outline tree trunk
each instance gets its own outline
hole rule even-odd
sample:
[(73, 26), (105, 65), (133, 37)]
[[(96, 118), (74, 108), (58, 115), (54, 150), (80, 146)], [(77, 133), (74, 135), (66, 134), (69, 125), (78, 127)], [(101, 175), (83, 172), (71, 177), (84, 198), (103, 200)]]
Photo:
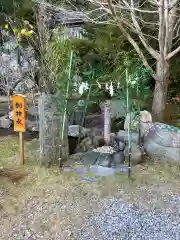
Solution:
[(156, 70), (157, 78), (155, 86), (153, 100), (152, 109), (152, 113), (153, 121), (163, 122), (164, 116), (164, 112), (166, 104), (168, 87), (169, 77), (169, 65), (168, 61), (164, 60), (160, 60), (162, 61), (157, 62), (157, 66)]

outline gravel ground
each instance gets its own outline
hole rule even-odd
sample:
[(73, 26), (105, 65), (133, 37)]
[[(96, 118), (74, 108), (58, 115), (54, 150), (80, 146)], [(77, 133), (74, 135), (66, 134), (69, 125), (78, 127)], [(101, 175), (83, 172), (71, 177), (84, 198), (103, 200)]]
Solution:
[[(133, 204), (128, 204), (122, 200), (116, 199), (109, 199), (104, 201), (102, 209), (100, 213), (86, 218), (85, 222), (82, 227), (76, 238), (80, 240), (94, 239), (105, 240), (118, 240), (122, 239), (135, 240), (157, 240), (161, 239), (166, 240), (180, 240), (180, 218), (179, 201), (171, 201), (169, 208), (163, 210), (163, 209), (147, 211), (147, 210), (139, 208)], [(94, 238), (88, 230), (92, 225), (94, 230), (98, 233)]]
[(156, 204), (149, 202), (149, 208), (145, 208), (139, 205), (132, 203), (121, 198), (115, 198), (111, 196), (100, 199), (98, 194), (90, 190), (93, 186), (89, 185), (86, 194), (84, 192), (80, 197), (76, 194), (68, 197), (68, 193), (64, 199), (64, 192), (57, 192), (57, 184), (53, 188), (44, 190), (41, 192), (41, 196), (35, 196), (28, 199), (24, 205), (19, 216), (17, 216), (14, 222), (5, 214), (0, 217), (5, 220), (0, 224), (3, 229), (5, 223), (9, 222), (9, 231), (2, 235), (0, 239), (13, 240), (38, 240), (42, 239), (47, 240), (64, 240), (68, 239), (85, 240), (122, 240), (157, 240), (161, 239), (166, 240), (180, 240), (180, 211), (179, 207), (180, 199), (178, 195), (169, 195), (167, 199), (163, 197), (166, 204), (162, 207), (160, 207)]

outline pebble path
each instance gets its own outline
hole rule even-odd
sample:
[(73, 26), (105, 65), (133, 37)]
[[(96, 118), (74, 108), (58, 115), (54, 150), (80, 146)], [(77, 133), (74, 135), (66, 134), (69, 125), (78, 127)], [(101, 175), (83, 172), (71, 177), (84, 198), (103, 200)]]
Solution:
[[(56, 233), (56, 237), (52, 237), (51, 230), (42, 233), (33, 230), (33, 225), (38, 222), (42, 224), (47, 221), (47, 216), (54, 216), (60, 212), (64, 211), (64, 209), (69, 212), (74, 210), (76, 202), (69, 204), (70, 208), (66, 209), (66, 207), (60, 200), (49, 203), (47, 202), (39, 206), (38, 200), (30, 201), (20, 219), (19, 223), (14, 225), (10, 235), (7, 238), (7, 240), (38, 240), (42, 239), (55, 240), (63, 240), (67, 239), (82, 240), (145, 240), (180, 240), (180, 209), (179, 207), (180, 201), (178, 196), (172, 198), (164, 209), (160, 209), (153, 208), (149, 210), (138, 207), (121, 199), (110, 198), (100, 201), (100, 210), (97, 214), (93, 212), (85, 217), (80, 227), (74, 228), (73, 232), (70, 230), (68, 225), (63, 229)], [(96, 201), (94, 197), (92, 201)]]
[[(102, 211), (98, 214), (87, 217), (76, 239), (83, 240), (91, 239), (108, 240), (158, 240), (162, 239), (165, 240), (180, 240), (180, 210), (178, 207), (180, 202), (176, 200), (170, 202), (169, 208), (149, 211), (142, 209), (140, 209), (133, 204), (129, 204), (121, 200), (113, 199), (109, 199), (104, 201)], [(92, 225), (96, 232), (97, 230), (97, 235), (93, 238), (88, 230)]]

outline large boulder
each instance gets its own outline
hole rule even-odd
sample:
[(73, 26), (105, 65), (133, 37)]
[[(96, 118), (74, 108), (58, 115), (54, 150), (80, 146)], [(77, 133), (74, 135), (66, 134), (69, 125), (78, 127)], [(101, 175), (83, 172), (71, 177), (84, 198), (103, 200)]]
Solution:
[[(124, 142), (124, 143), (128, 142), (128, 132), (126, 131), (120, 130), (117, 134), (117, 136), (118, 140)], [(138, 144), (139, 138), (139, 134), (134, 132), (132, 133), (131, 134), (131, 141), (137, 144)]]
[(151, 123), (152, 123), (152, 118), (151, 113), (147, 112), (149, 111), (143, 110), (145, 111), (140, 111), (140, 114), (137, 112), (128, 113), (126, 116), (124, 126), (124, 130), (128, 130), (129, 122), (130, 124), (130, 118), (131, 120), (131, 129), (134, 131), (139, 131), (137, 130), (141, 129), (141, 132), (144, 133), (144, 131), (148, 128), (148, 124)]
[(155, 123), (152, 127), (148, 129), (148, 130), (144, 136), (144, 141), (143, 139), (144, 144), (144, 148), (147, 154), (151, 157), (156, 158), (163, 161), (175, 162), (179, 163), (180, 161), (180, 129), (166, 124), (159, 123)]

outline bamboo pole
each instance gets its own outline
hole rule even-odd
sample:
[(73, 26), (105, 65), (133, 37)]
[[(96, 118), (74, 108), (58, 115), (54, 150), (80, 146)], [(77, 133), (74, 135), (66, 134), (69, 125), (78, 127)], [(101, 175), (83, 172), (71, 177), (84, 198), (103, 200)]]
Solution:
[(131, 114), (129, 100), (129, 87), (130, 77), (128, 73), (128, 71), (126, 68), (126, 100), (127, 110), (127, 114), (129, 114), (128, 130), (128, 176), (130, 179), (131, 175)]
[(66, 119), (67, 109), (68, 102), (67, 98), (68, 100), (69, 90), (70, 85), (71, 73), (72, 65), (73, 55), (73, 51), (71, 51), (70, 56), (69, 66), (68, 71), (68, 79), (66, 91), (65, 102), (64, 112), (63, 116), (63, 120), (61, 132), (61, 137), (60, 152), (60, 157), (59, 166), (61, 166), (62, 154), (62, 147), (64, 136), (64, 132)]

